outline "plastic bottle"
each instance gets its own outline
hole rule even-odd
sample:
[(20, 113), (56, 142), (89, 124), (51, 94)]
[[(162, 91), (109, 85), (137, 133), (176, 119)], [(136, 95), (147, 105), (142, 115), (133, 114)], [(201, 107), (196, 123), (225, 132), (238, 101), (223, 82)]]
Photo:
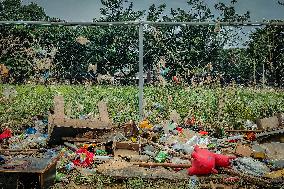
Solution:
[(194, 176), (190, 176), (189, 184), (189, 188), (191, 189), (195, 189), (199, 188), (199, 180), (197, 176), (193, 175)]
[(164, 163), (168, 156), (167, 152), (164, 151), (160, 151), (155, 158), (155, 161), (159, 163)]

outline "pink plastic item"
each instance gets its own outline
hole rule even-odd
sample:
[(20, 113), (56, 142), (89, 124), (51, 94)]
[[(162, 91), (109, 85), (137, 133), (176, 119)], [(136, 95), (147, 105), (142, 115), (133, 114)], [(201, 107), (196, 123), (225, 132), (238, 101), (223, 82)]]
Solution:
[(228, 156), (220, 154), (215, 154), (214, 152), (215, 160), (215, 165), (219, 167), (226, 167), (230, 166), (230, 162), (231, 160), (237, 158), (234, 156)]
[(191, 166), (188, 170), (188, 174), (191, 175), (204, 175), (212, 173), (218, 173), (218, 172), (215, 168), (215, 157), (213, 153), (205, 149), (201, 149), (197, 146), (196, 145), (194, 151), (192, 154), (192, 168)]
[(0, 140), (7, 139), (5, 138), (10, 138), (12, 135), (12, 131), (9, 129), (5, 129), (1, 135), (0, 133)]

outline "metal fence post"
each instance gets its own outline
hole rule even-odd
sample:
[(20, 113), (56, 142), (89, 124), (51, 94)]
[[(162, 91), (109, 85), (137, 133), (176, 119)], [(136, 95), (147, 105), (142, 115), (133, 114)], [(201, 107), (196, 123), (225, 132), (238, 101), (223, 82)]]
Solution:
[(144, 79), (143, 62), (143, 30), (144, 26), (143, 22), (140, 22), (139, 27), (139, 120), (142, 121), (144, 116), (143, 113), (143, 91)]

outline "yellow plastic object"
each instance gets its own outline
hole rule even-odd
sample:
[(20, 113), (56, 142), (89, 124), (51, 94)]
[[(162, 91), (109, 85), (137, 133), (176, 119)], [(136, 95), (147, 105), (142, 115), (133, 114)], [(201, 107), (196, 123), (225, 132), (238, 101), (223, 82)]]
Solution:
[(265, 159), (266, 156), (264, 152), (253, 152), (253, 157), (256, 159)]
[(153, 124), (152, 126), (148, 120), (145, 120), (141, 122), (139, 126), (141, 129), (152, 129), (153, 128)]
[(137, 142), (137, 138), (135, 137), (131, 137), (131, 141), (135, 143)]
[(283, 177), (284, 177), (284, 169), (281, 170), (275, 171), (265, 174), (267, 175), (264, 176), (272, 179)]

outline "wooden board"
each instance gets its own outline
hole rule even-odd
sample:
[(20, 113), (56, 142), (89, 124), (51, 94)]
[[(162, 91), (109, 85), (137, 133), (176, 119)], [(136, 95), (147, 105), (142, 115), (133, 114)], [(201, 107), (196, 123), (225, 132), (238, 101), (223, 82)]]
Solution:
[(61, 96), (55, 96), (54, 99), (54, 115), (59, 118), (63, 118), (65, 117), (64, 108), (64, 98)]
[[(0, 188), (18, 188), (20, 182), (21, 183), (21, 187), (26, 188), (49, 188), (53, 183), (55, 178), (56, 170), (56, 166), (57, 158), (49, 159), (51, 158), (21, 158), (17, 159), (13, 159), (9, 162), (0, 166)], [(14, 168), (10, 168), (10, 166), (14, 166)]]
[(109, 118), (109, 112), (108, 114), (107, 104), (105, 102), (101, 101), (99, 102), (98, 103), (98, 110), (99, 108), (100, 119), (102, 122), (109, 123), (111, 122)]

